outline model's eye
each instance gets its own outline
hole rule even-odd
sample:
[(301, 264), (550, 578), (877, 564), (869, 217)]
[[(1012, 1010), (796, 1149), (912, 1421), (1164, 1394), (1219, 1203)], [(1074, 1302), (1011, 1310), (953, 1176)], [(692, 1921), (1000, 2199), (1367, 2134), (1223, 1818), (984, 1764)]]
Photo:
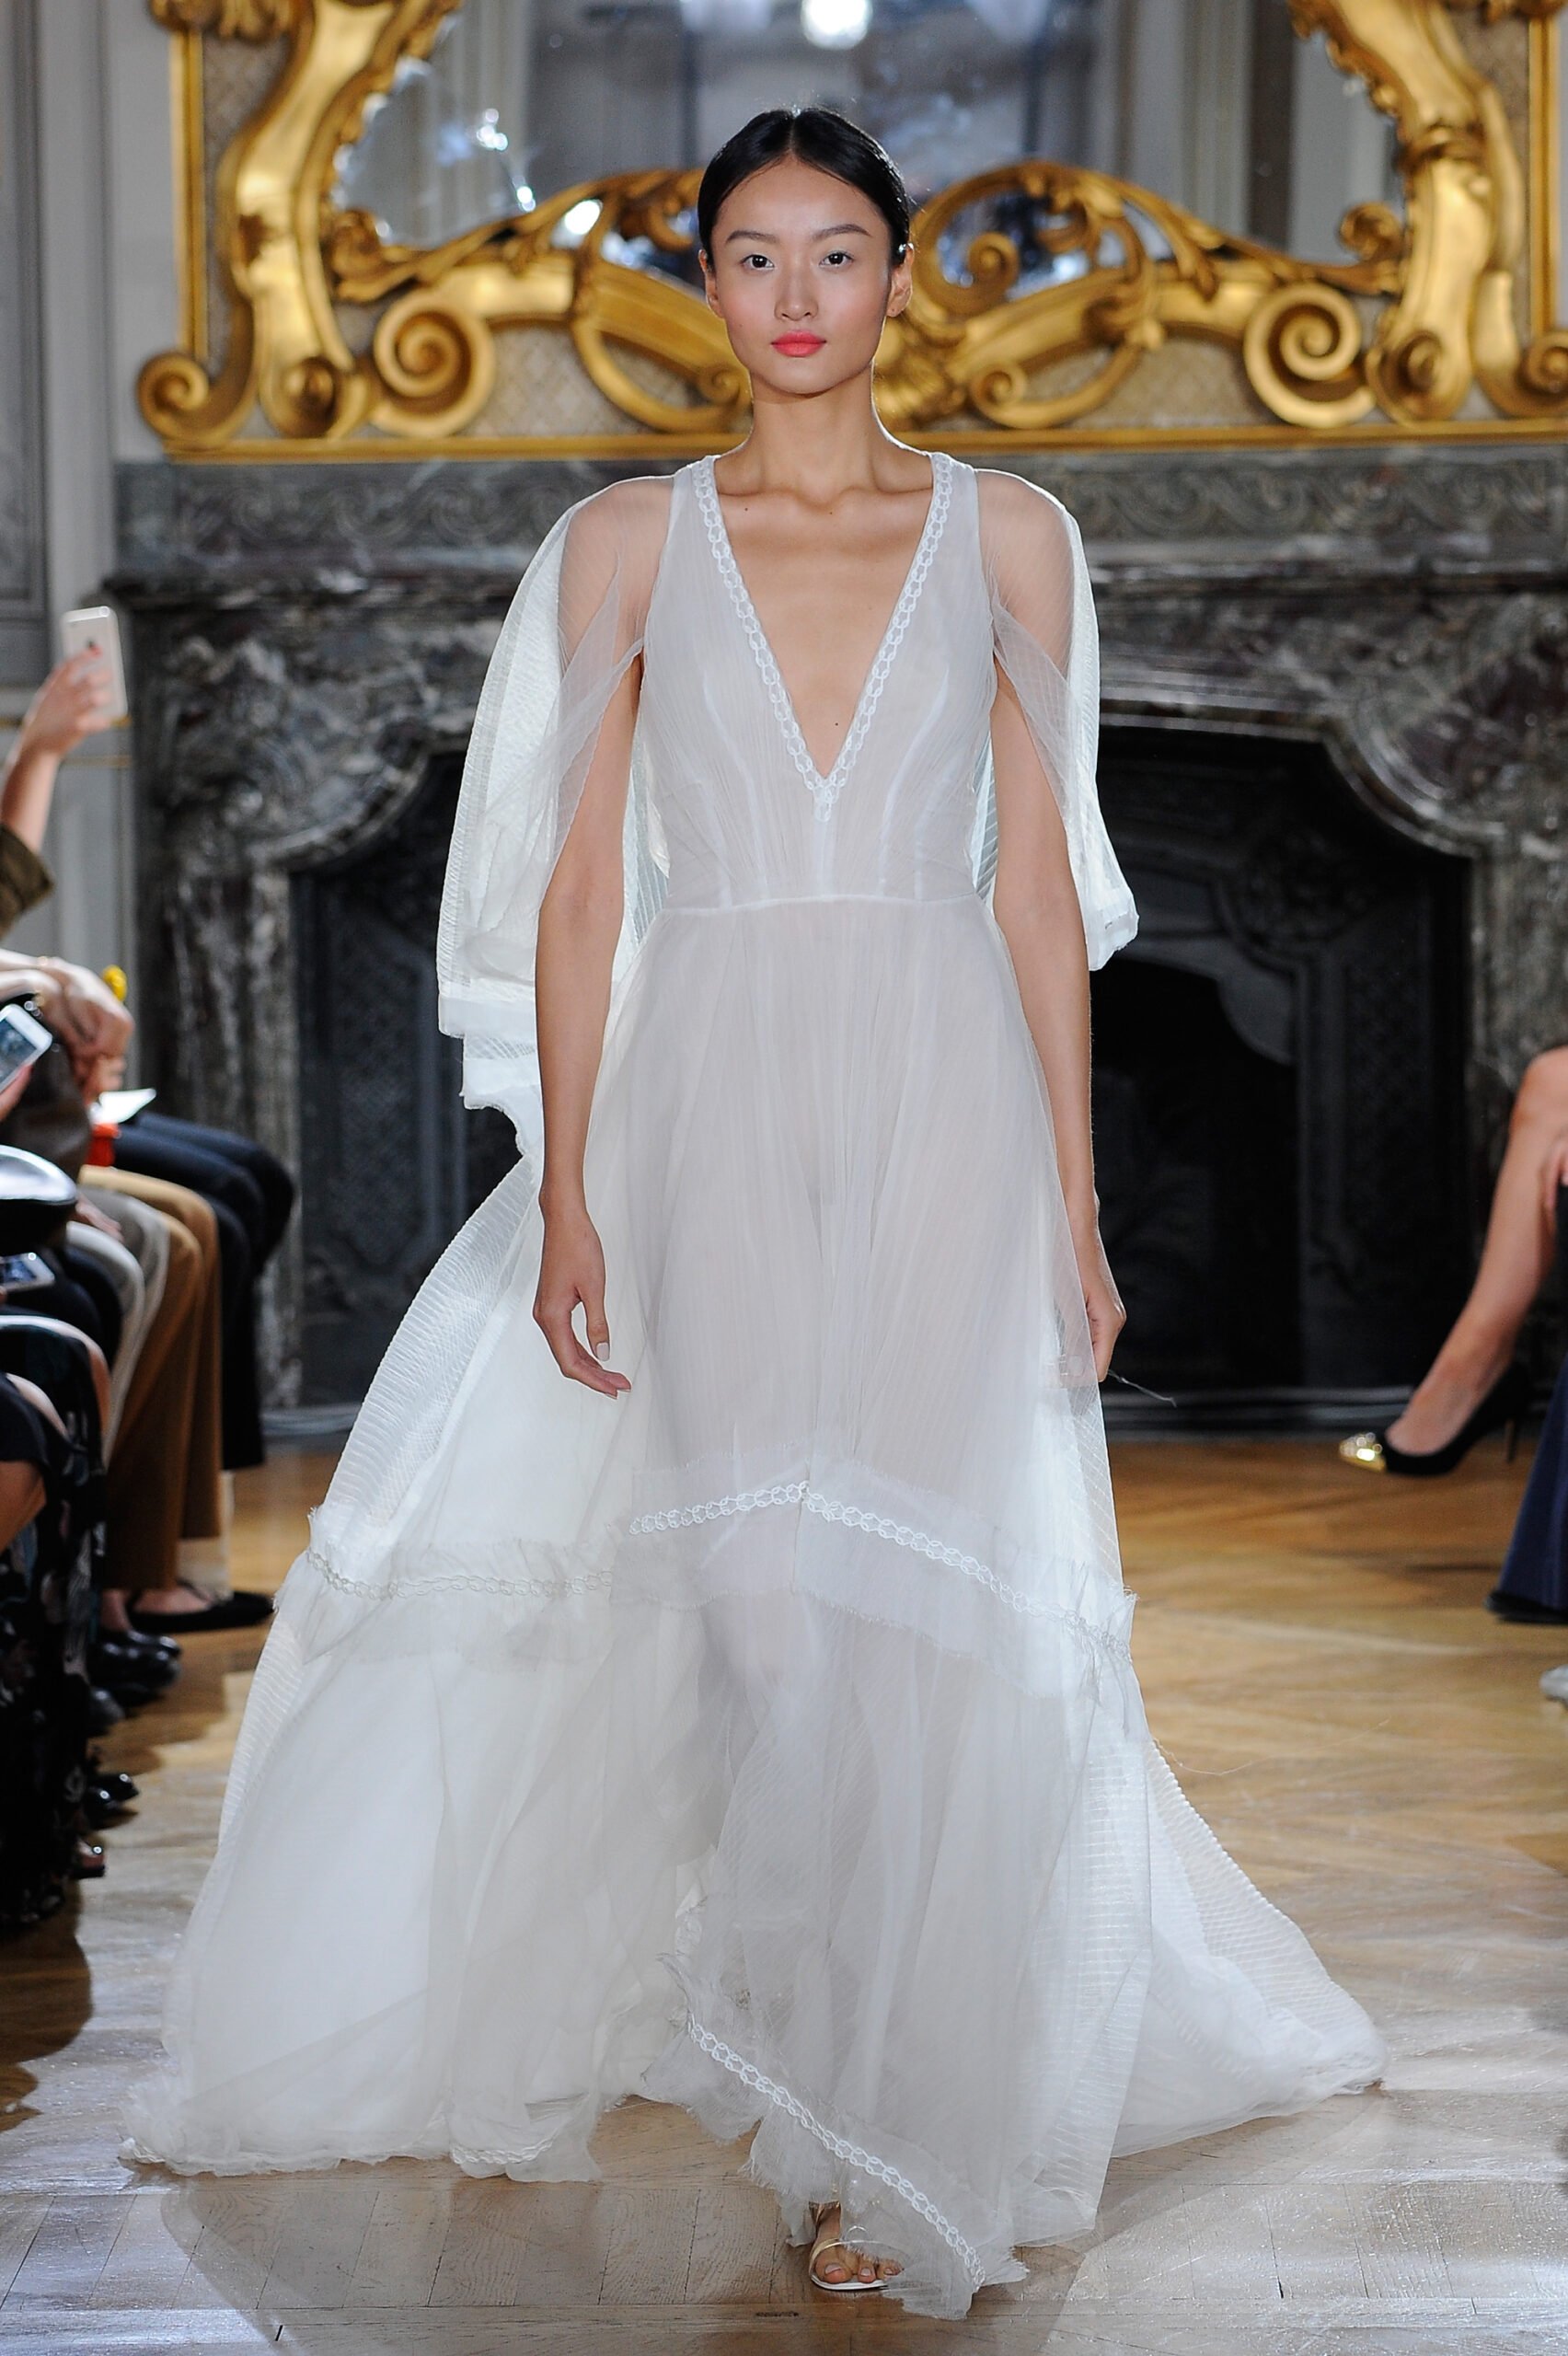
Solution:
[(760, 252), (750, 252), (741, 257), (743, 269), (753, 263), (756, 263), (766, 267), (770, 265), (770, 258)]
[(824, 260), (831, 264), (849, 261), (852, 258), (847, 252), (841, 249), (836, 249), (824, 257)]

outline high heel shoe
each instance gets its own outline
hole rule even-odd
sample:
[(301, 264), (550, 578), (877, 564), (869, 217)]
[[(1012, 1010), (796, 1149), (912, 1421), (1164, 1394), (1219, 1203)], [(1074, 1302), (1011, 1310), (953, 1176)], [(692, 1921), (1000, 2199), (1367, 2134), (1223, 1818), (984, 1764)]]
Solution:
[(1339, 1443), (1340, 1459), (1366, 1470), (1414, 1477), (1435, 1477), (1450, 1472), (1479, 1440), (1500, 1426), (1505, 1431), (1505, 1459), (1511, 1461), (1516, 1452), (1519, 1422), (1529, 1405), (1534, 1385), (1528, 1370), (1517, 1359), (1509, 1366), (1454, 1437), (1438, 1449), (1418, 1452), (1405, 1451), (1389, 1439), (1386, 1427), (1355, 1434)]

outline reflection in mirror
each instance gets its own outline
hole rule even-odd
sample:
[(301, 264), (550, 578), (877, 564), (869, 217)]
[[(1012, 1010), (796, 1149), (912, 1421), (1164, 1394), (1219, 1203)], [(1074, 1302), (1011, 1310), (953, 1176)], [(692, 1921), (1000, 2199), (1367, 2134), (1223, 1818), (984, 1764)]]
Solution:
[[(407, 63), (355, 148), (341, 156), (335, 201), (374, 214), (386, 241), (428, 246), (531, 206), (565, 187), (616, 172), (698, 164), (755, 110), (814, 100), (841, 106), (886, 144), (919, 201), (970, 176), (1030, 155), (1096, 168), (1147, 188), (1218, 226), (1320, 259), (1344, 258), (1337, 225), (1351, 203), (1378, 201), (1401, 209), (1391, 126), (1313, 42), (1294, 37), (1286, 0), (465, 0), (425, 64)], [(1065, 265), (1024, 256), (1031, 283)], [(974, 214), (963, 232), (1008, 222)]]

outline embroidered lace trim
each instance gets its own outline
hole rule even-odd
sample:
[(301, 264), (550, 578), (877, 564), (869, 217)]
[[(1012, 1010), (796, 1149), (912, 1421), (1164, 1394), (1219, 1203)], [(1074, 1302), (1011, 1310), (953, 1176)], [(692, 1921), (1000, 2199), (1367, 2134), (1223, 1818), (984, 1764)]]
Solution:
[(410, 1578), (369, 1582), (347, 1576), (337, 1568), (319, 1548), (306, 1548), (306, 1558), (329, 1586), (342, 1593), (381, 1600), (406, 1594), (422, 1594), (455, 1589), (512, 1598), (521, 1596), (542, 1598), (607, 1593), (613, 1584), (609, 1569), (558, 1576), (502, 1575), (487, 1576), (470, 1571), (424, 1574)]
[[(657, 1533), (767, 1507), (800, 1505), (827, 1520), (869, 1532), (961, 1572), (1020, 1614), (1054, 1620), (1100, 1658), (1118, 1667), (1131, 1664), (1128, 1639), (1078, 1614), (1032, 1596), (1004, 1581), (985, 1562), (916, 1528), (836, 1499), (798, 1480), (631, 1517), (628, 1526), (630, 1534)], [(342, 1593), (388, 1600), (402, 1593), (453, 1588), (512, 1597), (559, 1598), (569, 1595), (604, 1595), (613, 1588), (614, 1573), (608, 1566), (555, 1576), (504, 1574), (488, 1576), (471, 1570), (421, 1573), (417, 1577), (368, 1584), (341, 1573), (323, 1550), (313, 1545), (306, 1549), (307, 1558), (328, 1585)]]
[(863, 687), (850, 726), (830, 771), (824, 778), (812, 758), (780, 672), (735, 559), (713, 478), (713, 456), (699, 460), (695, 472), (696, 490), (709, 541), (763, 678), (791, 757), (813, 797), (818, 818), (825, 820), (842, 790), (870, 725), (936, 551), (950, 501), (952, 462), (948, 453), (932, 452), (933, 481), (928, 515), (908, 573)]
[(1029, 1595), (1001, 1579), (983, 1561), (919, 1530), (830, 1497), (801, 1480), (632, 1517), (628, 1528), (635, 1534), (684, 1527), (767, 1507), (800, 1504), (826, 1519), (875, 1534), (963, 1573), (1019, 1613), (1055, 1618), (1095, 1652), (1115, 1663), (1131, 1661), (1128, 1640), (1078, 1615)]
[(937, 2231), (960, 2258), (972, 2283), (978, 2289), (984, 2281), (984, 2264), (974, 2247), (923, 2191), (889, 2164), (832, 2131), (795, 2097), (703, 2026), (688, 2012), (686, 2027), (689, 2035), (706, 2053), (787, 2113), (834, 2154), (868, 2172), (895, 2191)]

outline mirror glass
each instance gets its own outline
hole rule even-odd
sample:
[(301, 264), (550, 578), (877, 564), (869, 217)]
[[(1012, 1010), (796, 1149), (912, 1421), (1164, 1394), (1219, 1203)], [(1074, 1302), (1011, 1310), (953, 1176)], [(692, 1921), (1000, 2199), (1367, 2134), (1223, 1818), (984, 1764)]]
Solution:
[[(1294, 36), (1286, 0), (465, 0), (426, 62), (407, 62), (356, 145), (340, 156), (335, 201), (373, 214), (386, 241), (431, 246), (609, 172), (698, 164), (751, 114), (769, 105), (818, 101), (840, 106), (884, 143), (918, 201), (969, 176), (1029, 155), (1104, 170), (1188, 207), (1205, 221), (1309, 257), (1346, 259), (1336, 230), (1350, 203), (1378, 200), (1401, 209), (1390, 125), (1313, 42)], [(964, 221), (948, 266), (962, 270), (962, 245), (981, 227), (1002, 226), (1020, 236), (1027, 285), (1089, 267), (1087, 257), (1046, 254), (1026, 225), (977, 206)], [(681, 260), (649, 251), (618, 256), (690, 276)], [(1147, 243), (1162, 251), (1159, 232), (1139, 222)]]

